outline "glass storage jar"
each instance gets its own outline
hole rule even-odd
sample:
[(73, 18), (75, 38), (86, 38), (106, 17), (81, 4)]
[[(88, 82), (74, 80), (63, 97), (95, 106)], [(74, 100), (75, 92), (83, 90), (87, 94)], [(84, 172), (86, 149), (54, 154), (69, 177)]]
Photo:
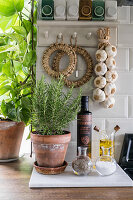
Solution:
[(100, 156), (97, 160), (95, 165), (96, 167), (97, 172), (101, 175), (104, 176), (113, 174), (116, 170), (117, 166), (115, 159), (110, 156), (110, 149), (112, 148), (106, 148), (102, 146), (101, 149), (102, 147), (102, 152), (103, 152), (102, 156)]
[(78, 175), (88, 175), (91, 171), (92, 167), (92, 163), (90, 159), (87, 155), (87, 147), (78, 147), (78, 155), (74, 161), (72, 163), (72, 168), (75, 174)]

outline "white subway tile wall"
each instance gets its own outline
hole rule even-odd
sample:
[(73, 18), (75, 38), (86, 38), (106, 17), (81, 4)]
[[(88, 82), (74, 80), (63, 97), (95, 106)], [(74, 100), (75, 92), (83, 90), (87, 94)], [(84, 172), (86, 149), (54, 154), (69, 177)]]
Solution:
[[(116, 58), (119, 77), (116, 84), (117, 86), (117, 90), (115, 98), (116, 102), (114, 108), (110, 109), (105, 109), (101, 106), (95, 103), (90, 100), (90, 110), (93, 114), (93, 128), (95, 124), (102, 129), (108, 129), (113, 130), (113, 128), (117, 123), (121, 127), (120, 131), (116, 135), (115, 142), (116, 140), (116, 148), (115, 155), (117, 162), (119, 159), (124, 136), (125, 133), (133, 133), (133, 71), (132, 73), (133, 67), (133, 7), (118, 7), (118, 19), (120, 23), (118, 27), (118, 54)], [(69, 146), (66, 159), (71, 162), (76, 155), (76, 139), (77, 141), (76, 132), (77, 132), (76, 127), (76, 121), (73, 121), (68, 128), (72, 133), (72, 140)], [(43, 73), (45, 74), (47, 81), (51, 79), (44, 73), (44, 69), (41, 65), (41, 61), (42, 53), (45, 49), (42, 47), (38, 47), (37, 50), (38, 57), (37, 66), (37, 79), (39, 79)], [(98, 155), (98, 149), (99, 135), (93, 130), (92, 140), (93, 138), (92, 155), (95, 160)], [(83, 89), (85, 95), (90, 95), (90, 90), (86, 84)], [(87, 50), (94, 56), (95, 49)], [(30, 144), (28, 149), (30, 152)], [(80, 66), (81, 70), (82, 72), (82, 68)], [(74, 90), (77, 92), (77, 89)]]

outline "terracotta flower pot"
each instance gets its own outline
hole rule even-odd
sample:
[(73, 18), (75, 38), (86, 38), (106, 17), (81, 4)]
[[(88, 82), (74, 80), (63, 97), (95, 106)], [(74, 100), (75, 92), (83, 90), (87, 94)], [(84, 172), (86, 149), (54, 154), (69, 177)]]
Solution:
[(64, 162), (67, 149), (68, 145), (71, 139), (71, 133), (66, 131), (64, 132), (67, 134), (61, 135), (39, 135), (35, 133), (36, 132), (31, 133), (31, 139), (33, 143), (34, 151), (35, 149), (35, 154), (37, 162), (40, 167), (57, 167), (62, 166)]
[(22, 139), (25, 126), (24, 122), (20, 122), (6, 121), (0, 121), (0, 159), (3, 160), (8, 159), (15, 158), (19, 156), (20, 147)]

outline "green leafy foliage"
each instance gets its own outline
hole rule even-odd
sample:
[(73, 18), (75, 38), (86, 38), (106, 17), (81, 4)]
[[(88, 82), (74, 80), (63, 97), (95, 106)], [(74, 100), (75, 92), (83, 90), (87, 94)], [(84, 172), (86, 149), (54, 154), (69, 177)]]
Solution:
[(69, 89), (66, 93), (64, 92), (63, 91), (64, 82), (63, 81), (63, 77), (60, 77), (59, 81), (52, 80), (52, 83), (48, 83), (44, 81), (44, 77), (42, 77), (42, 79), (37, 82), (37, 87), (35, 88), (33, 97), (32, 102), (33, 107), (32, 120), (33, 126), (37, 132), (37, 133), (49, 135), (56, 134), (63, 134), (63, 128), (65, 128), (68, 124), (70, 122), (75, 119), (76, 115), (79, 110), (81, 95), (81, 90), (80, 92), (76, 98), (73, 98), (73, 88)]
[(13, 15), (17, 12), (21, 12), (24, 6), (24, 0), (0, 0), (0, 15), (2, 15), (8, 17)]
[[(23, 1), (25, 0), (0, 0), (0, 30), (4, 32), (0, 34), (0, 99), (2, 99), (0, 103), (0, 114), (4, 116), (6, 120), (7, 119), (18, 121), (24, 121), (26, 125), (30, 122), (31, 114), (31, 98), (33, 83), (33, 78), (35, 81), (35, 71), (32, 70), (32, 68), (35, 69), (36, 57), (36, 36), (37, 32), (36, 29), (36, 25), (32, 26), (30, 9), (27, 11), (27, 5), (32, 2), (29, 0)], [(34, 49), (32, 49), (32, 28), (34, 32)]]

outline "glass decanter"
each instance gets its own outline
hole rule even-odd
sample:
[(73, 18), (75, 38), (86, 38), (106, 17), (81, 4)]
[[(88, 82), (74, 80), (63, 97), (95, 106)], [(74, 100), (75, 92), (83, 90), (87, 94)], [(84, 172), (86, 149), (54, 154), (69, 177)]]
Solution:
[(104, 130), (101, 130), (100, 133), (100, 150), (99, 148), (100, 152), (100, 156), (104, 155), (103, 154), (103, 152), (102, 147), (107, 148), (109, 148), (109, 151), (108, 151), (111, 157), (112, 156), (114, 159), (115, 142), (115, 139), (114, 134), (107, 134), (108, 131)]
[(72, 163), (72, 168), (75, 174), (78, 175), (88, 175), (91, 171), (92, 167), (92, 163), (90, 159), (87, 155), (87, 149), (89, 148), (85, 147), (78, 147), (78, 155), (74, 161)]
[(102, 151), (102, 156), (101, 156), (97, 159), (96, 164), (95, 163), (96, 169), (97, 171), (100, 175), (105, 176), (113, 174), (116, 170), (117, 166), (117, 164), (114, 158), (113, 159), (111, 155), (110, 157), (110, 151), (111, 147), (107, 148), (106, 148), (102, 146), (101, 145)]

